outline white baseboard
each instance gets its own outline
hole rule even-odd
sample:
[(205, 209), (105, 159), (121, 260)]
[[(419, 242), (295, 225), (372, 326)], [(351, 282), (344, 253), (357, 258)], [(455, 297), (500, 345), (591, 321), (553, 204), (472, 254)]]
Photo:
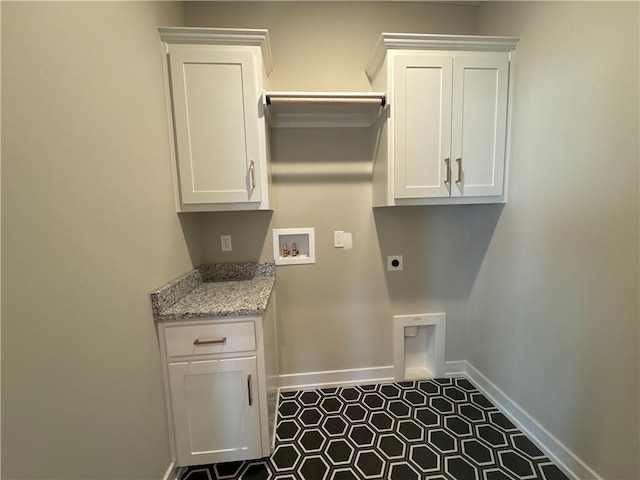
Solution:
[(185, 469), (185, 467), (177, 467), (174, 462), (171, 462), (163, 478), (163, 480), (178, 480), (180, 476)]
[(464, 364), (464, 376), (469, 380), (530, 439), (534, 443), (568, 476), (575, 480), (584, 480), (591, 479), (602, 480), (602, 478), (561, 442), (540, 424), (470, 363), (464, 362), (450, 362), (455, 363), (458, 370), (460, 363)]
[(446, 361), (445, 364), (445, 377), (449, 378), (459, 376), (466, 376), (466, 369), (467, 361)]
[(372, 383), (388, 383), (394, 381), (394, 366), (383, 366), (380, 367), (327, 371), (280, 375), (280, 385), (281, 391), (285, 391), (298, 390), (310, 388), (324, 388)]

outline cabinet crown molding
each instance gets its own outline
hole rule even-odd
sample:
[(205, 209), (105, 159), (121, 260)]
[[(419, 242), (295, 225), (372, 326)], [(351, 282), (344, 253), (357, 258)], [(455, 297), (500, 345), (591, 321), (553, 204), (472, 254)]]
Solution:
[(270, 74), (273, 69), (273, 61), (268, 30), (264, 29), (208, 28), (200, 27), (157, 27), (162, 41), (171, 44), (201, 44), (226, 45), (257, 46), (261, 48), (262, 56), (266, 74)]
[(377, 74), (383, 63), (388, 50), (433, 50), (460, 51), (503, 52), (510, 52), (516, 49), (519, 38), (515, 37), (460, 35), (422, 34), (399, 33), (382, 33), (374, 49), (374, 53), (365, 70), (370, 79)]

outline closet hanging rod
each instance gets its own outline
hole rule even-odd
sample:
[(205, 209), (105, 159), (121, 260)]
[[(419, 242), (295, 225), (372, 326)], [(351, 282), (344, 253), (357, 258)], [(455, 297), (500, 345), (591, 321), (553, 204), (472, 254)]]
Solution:
[(384, 107), (386, 104), (386, 96), (383, 94), (297, 94), (275, 94), (265, 93), (265, 99), (266, 105), (355, 105), (367, 105)]

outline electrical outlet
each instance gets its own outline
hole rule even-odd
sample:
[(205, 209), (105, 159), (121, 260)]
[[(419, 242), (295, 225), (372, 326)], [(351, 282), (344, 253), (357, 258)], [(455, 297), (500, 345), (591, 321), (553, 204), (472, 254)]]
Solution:
[(221, 249), (223, 252), (227, 252), (232, 251), (232, 244), (231, 235), (221, 235), (220, 237), (221, 245)]
[(344, 248), (344, 231), (334, 231), (334, 248)]
[(387, 271), (402, 271), (403, 269), (403, 259), (402, 255), (397, 255), (393, 256), (388, 256), (387, 259)]

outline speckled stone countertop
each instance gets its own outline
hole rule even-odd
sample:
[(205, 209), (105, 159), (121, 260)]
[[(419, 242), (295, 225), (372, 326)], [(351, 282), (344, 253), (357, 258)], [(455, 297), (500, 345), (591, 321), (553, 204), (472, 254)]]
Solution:
[(239, 263), (235, 264), (215, 264), (203, 265), (150, 293), (154, 321), (180, 320), (247, 315), (259, 315), (265, 312), (275, 281), (275, 263)]

